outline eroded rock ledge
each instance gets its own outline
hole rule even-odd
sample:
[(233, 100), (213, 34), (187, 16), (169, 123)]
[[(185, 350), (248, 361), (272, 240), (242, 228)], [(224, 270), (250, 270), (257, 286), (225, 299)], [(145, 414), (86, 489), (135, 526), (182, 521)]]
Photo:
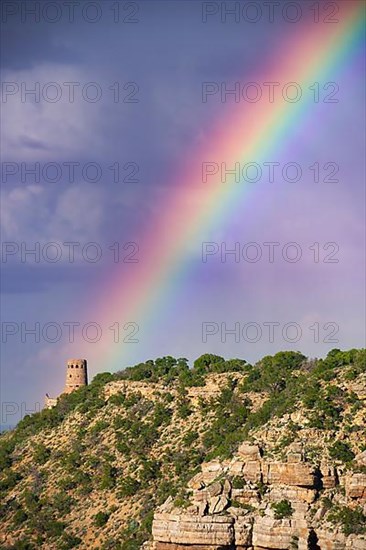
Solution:
[(351, 507), (361, 506), (366, 512), (366, 473), (344, 473), (328, 462), (324, 462), (316, 466), (306, 461), (300, 444), (293, 444), (284, 463), (262, 458), (262, 451), (258, 445), (243, 443), (232, 460), (223, 462), (213, 461), (202, 465), (201, 472), (191, 479), (188, 485), (187, 498), (182, 507), (170, 497), (155, 513), (153, 524), (153, 543), (146, 544), (146, 548), (157, 550), (224, 550), (228, 549), (245, 550), (366, 550), (366, 538), (362, 535), (346, 535), (341, 528), (327, 522), (326, 518), (329, 502), (338, 502)]

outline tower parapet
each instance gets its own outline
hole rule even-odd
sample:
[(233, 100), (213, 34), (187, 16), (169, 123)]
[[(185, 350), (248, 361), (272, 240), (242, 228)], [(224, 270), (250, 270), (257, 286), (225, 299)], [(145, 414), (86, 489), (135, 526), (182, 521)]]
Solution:
[(79, 388), (88, 384), (87, 365), (87, 361), (84, 359), (71, 359), (67, 361), (67, 365), (66, 380), (65, 386), (64, 393), (70, 393), (75, 390)]

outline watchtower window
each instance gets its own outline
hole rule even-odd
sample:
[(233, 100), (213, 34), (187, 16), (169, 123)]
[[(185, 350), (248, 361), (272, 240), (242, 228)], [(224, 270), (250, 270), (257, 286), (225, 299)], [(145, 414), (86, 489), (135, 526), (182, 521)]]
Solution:
[(79, 366), (77, 365), (75, 365), (75, 368), (79, 368)]

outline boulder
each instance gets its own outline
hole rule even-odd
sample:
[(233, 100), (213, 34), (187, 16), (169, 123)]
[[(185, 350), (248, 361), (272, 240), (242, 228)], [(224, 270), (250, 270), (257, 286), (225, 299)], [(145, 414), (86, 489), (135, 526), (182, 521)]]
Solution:
[(223, 484), (223, 487), (222, 492), (225, 496), (229, 497), (231, 493), (232, 487), (230, 481), (227, 479), (226, 478)]
[(233, 460), (229, 467), (229, 473), (233, 476), (241, 476), (245, 465), (244, 461), (240, 460)]
[(223, 495), (218, 495), (220, 496), (215, 496), (210, 499), (208, 505), (209, 505), (209, 509), (208, 510), (209, 514), (217, 514), (223, 512), (228, 505), (229, 504), (229, 500)]
[(204, 476), (202, 472), (200, 472), (188, 481), (188, 487), (194, 490), (198, 490), (203, 489), (206, 485)]
[(261, 454), (260, 447), (257, 445), (248, 444), (246, 441), (239, 446), (237, 454), (246, 461), (248, 460), (253, 461), (262, 459), (261, 458)]
[(209, 497), (214, 497), (220, 495), (222, 492), (223, 487), (221, 483), (217, 481), (207, 487), (206, 492)]
[(169, 496), (164, 503), (160, 506), (159, 511), (162, 512), (171, 512), (174, 508), (174, 502), (172, 496)]
[(188, 483), (188, 487), (191, 489), (198, 490), (206, 487), (214, 482), (219, 476), (221, 472), (213, 471), (207, 470), (200, 472), (193, 477)]

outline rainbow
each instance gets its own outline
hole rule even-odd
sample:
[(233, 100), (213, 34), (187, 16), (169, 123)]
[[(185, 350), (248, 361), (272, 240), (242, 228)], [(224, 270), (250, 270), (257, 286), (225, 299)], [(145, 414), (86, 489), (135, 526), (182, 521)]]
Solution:
[[(222, 184), (220, 174), (210, 177), (206, 184), (202, 182), (202, 162), (226, 162), (229, 167), (238, 162), (261, 162), (272, 158), (285, 149), (303, 118), (311, 116), (314, 100), (309, 88), (314, 82), (326, 82), (344, 67), (358, 49), (363, 35), (364, 3), (350, 0), (340, 3), (339, 23), (335, 24), (305, 24), (301, 27), (294, 25), (291, 31), (289, 40), (283, 40), (278, 51), (273, 56), (273, 64), (258, 69), (255, 79), (261, 82), (297, 82), (306, 93), (298, 103), (290, 103), (277, 96), (274, 103), (265, 98), (256, 103), (230, 103), (222, 119), (215, 123), (207, 143), (203, 143), (186, 161), (186, 165), (177, 170), (171, 192), (163, 201), (150, 232), (140, 237), (140, 263), (128, 265), (128, 275), (125, 264), (115, 269), (99, 295), (94, 297), (98, 305), (90, 311), (90, 316), (105, 326), (111, 326), (115, 321), (143, 323), (144, 330), (167, 303), (172, 293), (177, 292), (185, 273), (189, 268), (191, 255), (188, 244), (202, 242), (202, 238), (210, 229), (222, 226), (237, 206), (242, 205), (249, 186), (232, 183)], [(97, 368), (113, 370), (126, 364), (126, 357), (133, 345), (111, 343), (110, 339), (103, 338), (99, 343), (90, 345), (78, 341), (78, 352), (90, 357)]]

